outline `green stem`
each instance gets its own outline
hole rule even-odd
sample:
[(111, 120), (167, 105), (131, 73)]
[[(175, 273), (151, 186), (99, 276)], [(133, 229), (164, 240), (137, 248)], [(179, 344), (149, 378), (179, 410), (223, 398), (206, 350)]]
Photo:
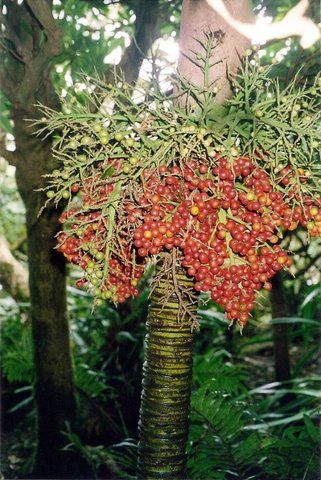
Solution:
[[(179, 310), (179, 301), (175, 292), (164, 302), (164, 297), (171, 287), (174, 290), (174, 282), (167, 279), (160, 279), (157, 284), (152, 295), (147, 325), (145, 363), (143, 369), (143, 384), (139, 428), (140, 439), (138, 461), (138, 475), (140, 479), (184, 479), (185, 457), (185, 450), (188, 433), (188, 420), (191, 386), (192, 364), (192, 351), (193, 337), (188, 317), (183, 324), (178, 322)], [(191, 280), (186, 277), (183, 271), (176, 269), (176, 279), (179, 286), (191, 287)], [(187, 302), (183, 297), (180, 301)]]

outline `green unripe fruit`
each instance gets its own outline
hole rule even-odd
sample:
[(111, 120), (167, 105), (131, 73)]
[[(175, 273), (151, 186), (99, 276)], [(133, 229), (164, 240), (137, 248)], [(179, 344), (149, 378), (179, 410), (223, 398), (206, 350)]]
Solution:
[(315, 141), (311, 141), (313, 142), (311, 144), (312, 148), (318, 148), (319, 146), (319, 142)]
[(99, 282), (99, 280), (97, 278), (93, 277), (90, 279), (91, 284), (94, 286), (96, 286)]
[(99, 270), (101, 271), (97, 271), (96, 274), (97, 278), (102, 279), (104, 275), (103, 271)]
[(100, 298), (98, 298), (95, 300), (96, 306), (102, 306), (103, 304), (103, 300)]
[(61, 176), (63, 180), (68, 180), (69, 178), (69, 172), (63, 171)]
[(101, 260), (105, 257), (104, 256), (103, 252), (101, 252), (99, 251), (95, 256), (95, 257), (97, 260)]
[(95, 123), (93, 127), (93, 130), (97, 133), (101, 132), (101, 131), (103, 127), (100, 123)]
[(139, 160), (137, 157), (131, 157), (129, 161), (131, 165), (135, 165), (138, 164)]
[(87, 156), (83, 154), (79, 154), (81, 155), (78, 155), (77, 160), (78, 158), (78, 161), (82, 162), (86, 162), (87, 160)]
[(307, 224), (307, 229), (310, 230), (314, 228), (315, 224), (313, 221), (309, 221)]
[(54, 169), (56, 170), (53, 170), (52, 175), (57, 176), (61, 175), (60, 174), (60, 171), (58, 169)]
[(130, 138), (125, 141), (127, 142), (125, 142), (127, 146), (131, 148), (132, 147), (134, 146), (135, 142), (132, 138)]
[(176, 129), (174, 127), (170, 127), (169, 131), (171, 134), (175, 133)]
[(49, 199), (54, 197), (55, 193), (53, 190), (50, 190), (46, 192), (46, 195)]
[(81, 140), (82, 145), (89, 145), (92, 141), (91, 137), (87, 135), (86, 135), (82, 137)]
[(67, 199), (71, 198), (70, 197), (70, 193), (69, 192), (65, 190), (65, 191), (62, 192), (62, 198)]
[(95, 288), (93, 292), (94, 296), (99, 297), (101, 294), (101, 290), (99, 288)]
[(109, 143), (110, 139), (110, 135), (106, 132), (102, 134), (101, 134), (99, 138), (100, 139), (100, 143), (103, 145), (107, 145)]
[(69, 147), (72, 149), (77, 149), (78, 145), (78, 142), (75, 140), (71, 140), (69, 143)]
[(107, 290), (107, 291), (102, 292), (102, 298), (106, 300), (110, 299), (112, 294), (111, 293), (111, 292)]
[(262, 118), (264, 114), (262, 110), (256, 110), (255, 112), (255, 116), (258, 118)]
[(87, 265), (86, 272), (86, 273), (90, 275), (90, 273), (91, 275), (94, 271), (93, 267), (88, 267)]
[(122, 172), (126, 174), (130, 173), (131, 169), (131, 166), (127, 164), (125, 166), (124, 164), (122, 171), (124, 171)]
[(123, 134), (119, 132), (117, 133), (116, 133), (114, 137), (116, 141), (121, 141), (123, 138)]

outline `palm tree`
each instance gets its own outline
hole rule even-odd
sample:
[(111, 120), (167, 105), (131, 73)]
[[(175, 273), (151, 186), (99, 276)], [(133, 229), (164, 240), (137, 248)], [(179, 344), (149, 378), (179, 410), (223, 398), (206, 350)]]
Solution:
[[(188, 434), (188, 419), (191, 388), (193, 333), (191, 328), (197, 307), (197, 301), (191, 308), (189, 290), (192, 286), (192, 282), (174, 260), (169, 270), (174, 274), (159, 278), (152, 294), (147, 325), (145, 360), (143, 370), (143, 387), (141, 401), (139, 432), (140, 437), (138, 462), (139, 478), (154, 479), (166, 478), (175, 479), (184, 478), (185, 451)], [(229, 83), (226, 72), (232, 73), (237, 67), (241, 57), (249, 42), (236, 32), (227, 24), (210, 8), (205, 0), (184, 0), (181, 19), (179, 71), (182, 76), (197, 85), (201, 85), (203, 81), (202, 74), (190, 57), (202, 50), (200, 43), (204, 42), (207, 33), (212, 32), (217, 37), (218, 43), (210, 60), (213, 65), (209, 71), (208, 83), (215, 82), (220, 91), (216, 99), (221, 104), (230, 92)], [(232, 13), (242, 20), (250, 21), (251, 17), (247, 0), (240, 0), (231, 5)]]

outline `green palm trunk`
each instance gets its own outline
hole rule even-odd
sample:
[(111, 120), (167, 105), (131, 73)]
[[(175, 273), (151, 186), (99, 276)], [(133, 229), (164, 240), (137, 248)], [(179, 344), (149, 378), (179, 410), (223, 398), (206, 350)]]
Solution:
[[(165, 478), (176, 479), (183, 478), (185, 463), (185, 450), (188, 433), (188, 419), (191, 385), (193, 336), (188, 318), (185, 318), (185, 324), (179, 323), (179, 300), (174, 292), (164, 303), (164, 294), (174, 288), (167, 279), (158, 281), (152, 296), (147, 324), (146, 347), (145, 361), (143, 369), (143, 384), (139, 428), (140, 439), (138, 464), (139, 478), (146, 479), (160, 479)], [(181, 270), (175, 275), (178, 284), (182, 286), (191, 287), (192, 283)]]

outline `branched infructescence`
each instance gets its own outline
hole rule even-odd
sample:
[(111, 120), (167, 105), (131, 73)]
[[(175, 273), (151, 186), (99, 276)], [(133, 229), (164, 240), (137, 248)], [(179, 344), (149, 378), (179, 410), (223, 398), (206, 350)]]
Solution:
[[(48, 199), (58, 202), (63, 198), (70, 202), (61, 219), (65, 230), (58, 235), (58, 248), (69, 261), (80, 266), (85, 273), (76, 285), (91, 288), (97, 304), (106, 299), (118, 303), (138, 294), (137, 285), (149, 259), (165, 252), (171, 253), (194, 281), (195, 292), (208, 292), (213, 300), (224, 308), (228, 319), (243, 325), (247, 323), (258, 290), (271, 288), (270, 280), (280, 269), (290, 267), (291, 260), (279, 244), (284, 231), (305, 227), (311, 236), (321, 236), (320, 170), (317, 165), (321, 88), (320, 79), (316, 79), (312, 87), (295, 89), (295, 82), (282, 93), (277, 83), (268, 77), (269, 68), (253, 67), (246, 61), (246, 66), (235, 82), (235, 97), (228, 102), (223, 116), (215, 107), (215, 89), (202, 90), (202, 104), (179, 109), (172, 100), (156, 92), (153, 104), (136, 104), (126, 89), (114, 86), (110, 94), (117, 107), (111, 115), (84, 113), (83, 108), (64, 115), (45, 110), (47, 130), (63, 129), (55, 154), (61, 166), (50, 175), (47, 191)], [(185, 92), (183, 81), (180, 89), (185, 96), (199, 87), (188, 86)], [(185, 292), (180, 316), (188, 309)], [(176, 297), (180, 297), (179, 285), (174, 283)], [(171, 269), (164, 263), (164, 274)], [(190, 292), (191, 304), (195, 300)]]

